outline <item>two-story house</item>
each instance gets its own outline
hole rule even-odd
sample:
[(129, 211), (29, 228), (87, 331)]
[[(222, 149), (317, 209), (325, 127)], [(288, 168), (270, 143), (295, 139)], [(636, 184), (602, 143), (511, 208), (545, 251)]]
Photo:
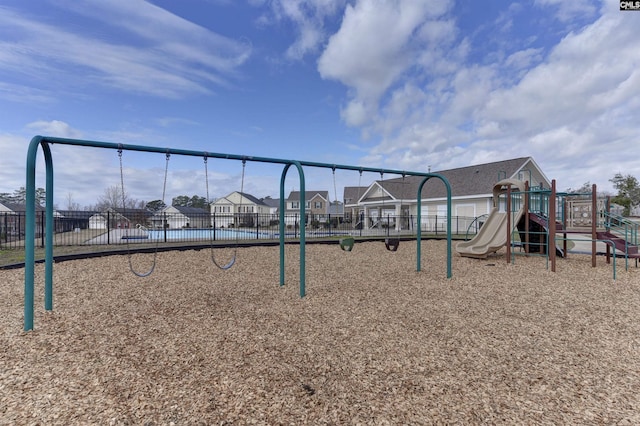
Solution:
[(233, 227), (252, 227), (258, 224), (262, 226), (269, 225), (271, 221), (277, 219), (270, 214), (271, 210), (270, 206), (263, 201), (252, 195), (244, 192), (234, 191), (226, 196), (218, 199), (210, 205), (211, 215), (211, 226), (216, 228)]

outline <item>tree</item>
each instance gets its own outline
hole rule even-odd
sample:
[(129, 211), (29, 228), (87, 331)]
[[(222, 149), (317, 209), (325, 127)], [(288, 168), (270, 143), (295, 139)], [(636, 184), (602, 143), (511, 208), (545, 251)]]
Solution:
[(632, 208), (640, 204), (640, 185), (637, 179), (631, 175), (627, 175), (623, 176), (621, 173), (617, 173), (612, 179), (610, 179), (618, 193), (611, 201), (624, 207), (623, 215), (628, 216)]
[(205, 197), (202, 197), (195, 195), (190, 200), (191, 207), (195, 207), (207, 209), (208, 203)]
[(188, 196), (184, 195), (173, 197), (171, 205), (174, 206), (188, 206), (189, 204), (190, 199)]
[[(5, 193), (0, 193), (0, 201), (12, 203), (22, 204), (26, 203), (26, 187), (21, 187), (18, 189), (13, 191), (13, 194)], [(46, 192), (44, 188), (37, 188), (35, 191), (35, 201), (37, 205), (42, 205), (46, 198)]]
[(146, 204), (146, 208), (149, 210), (153, 212), (157, 212), (165, 208), (166, 204), (161, 200), (154, 200), (147, 203)]
[(591, 183), (587, 181), (580, 187), (576, 189), (570, 188), (566, 190), (567, 193), (576, 194), (590, 194), (592, 191), (592, 185)]
[(145, 202), (130, 198), (126, 193), (123, 194), (122, 190), (119, 186), (115, 185), (106, 188), (103, 194), (98, 198), (98, 202), (96, 205), (96, 210), (106, 210), (110, 208), (115, 209), (127, 208), (128, 209), (141, 209), (145, 207)]
[(207, 208), (208, 203), (205, 197), (197, 196), (199, 195), (194, 195), (191, 197), (184, 195), (180, 195), (172, 199), (172, 205), (175, 206), (194, 207), (203, 208)]
[(79, 203), (75, 202), (73, 198), (73, 195), (70, 191), (67, 195), (66, 200), (67, 202), (66, 209), (70, 211), (79, 211), (80, 207)]

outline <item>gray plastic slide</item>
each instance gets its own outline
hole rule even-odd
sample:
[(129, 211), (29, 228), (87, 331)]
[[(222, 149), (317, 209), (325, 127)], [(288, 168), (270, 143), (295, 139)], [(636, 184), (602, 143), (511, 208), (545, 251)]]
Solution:
[[(467, 257), (482, 258), (486, 258), (489, 254), (497, 251), (506, 245), (507, 239), (507, 213), (502, 205), (501, 207), (499, 198), (501, 194), (506, 194), (508, 185), (512, 185), (512, 192), (518, 191), (522, 192), (524, 197), (525, 186), (524, 182), (512, 179), (506, 179), (498, 182), (494, 185), (493, 194), (493, 207), (488, 218), (477, 234), (472, 240), (458, 243), (455, 250), (462, 256)], [(520, 202), (520, 209), (511, 213), (511, 232), (517, 225), (524, 212), (524, 202)]]

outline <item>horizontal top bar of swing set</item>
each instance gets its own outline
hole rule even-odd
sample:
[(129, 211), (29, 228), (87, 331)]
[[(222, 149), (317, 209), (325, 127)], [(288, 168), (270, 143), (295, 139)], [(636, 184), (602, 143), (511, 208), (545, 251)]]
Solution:
[(37, 143), (58, 144), (101, 148), (145, 152), (213, 158), (270, 163), (294, 165), (298, 164), (302, 166), (369, 172), (389, 174), (395, 174), (406, 176), (438, 177), (444, 181), (447, 181), (444, 177), (436, 173), (428, 173), (367, 167), (314, 162), (263, 157), (218, 153), (213, 152), (188, 150), (137, 145), (85, 140), (43, 136), (34, 136), (31, 141), (31, 144)]

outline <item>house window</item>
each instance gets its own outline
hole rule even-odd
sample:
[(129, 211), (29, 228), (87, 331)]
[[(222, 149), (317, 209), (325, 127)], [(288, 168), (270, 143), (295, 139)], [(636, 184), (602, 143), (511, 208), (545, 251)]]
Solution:
[(321, 209), (322, 207), (322, 202), (318, 201), (314, 202), (314, 208), (317, 209)]
[(298, 209), (300, 206), (299, 202), (292, 202), (291, 204), (291, 208), (294, 209)]
[(305, 204), (305, 208), (309, 209), (310, 207), (310, 201), (307, 201)]

